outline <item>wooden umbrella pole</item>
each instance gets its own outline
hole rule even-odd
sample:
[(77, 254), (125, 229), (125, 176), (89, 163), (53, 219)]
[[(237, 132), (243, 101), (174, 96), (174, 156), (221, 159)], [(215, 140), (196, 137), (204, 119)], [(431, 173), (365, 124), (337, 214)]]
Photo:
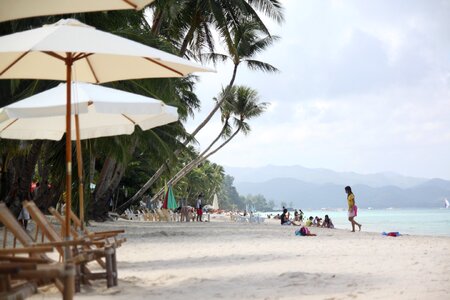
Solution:
[(81, 223), (81, 229), (83, 232), (84, 228), (84, 187), (83, 166), (82, 153), (80, 137), (79, 121), (79, 117), (78, 112), (75, 116), (76, 138), (76, 145), (77, 161), (77, 165), (79, 184), (79, 215)]
[[(66, 53), (67, 55), (65, 62), (66, 66), (66, 132), (66, 191), (65, 220), (65, 239), (68, 240), (70, 239), (70, 221), (71, 199), (71, 194), (72, 190), (71, 186), (72, 182), (72, 160), (71, 137), (71, 69), (73, 61), (72, 58), (72, 53)], [(65, 249), (65, 255), (64, 259), (67, 261), (71, 257), (70, 248), (68, 245)]]

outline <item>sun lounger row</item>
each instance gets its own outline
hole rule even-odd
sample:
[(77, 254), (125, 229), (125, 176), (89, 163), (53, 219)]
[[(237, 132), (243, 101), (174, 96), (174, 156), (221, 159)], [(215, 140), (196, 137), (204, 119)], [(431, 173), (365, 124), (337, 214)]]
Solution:
[(248, 216), (250, 215), (244, 216), (237, 214), (231, 214), (230, 217), (231, 220), (236, 222), (247, 223), (255, 223), (259, 224), (264, 222), (265, 220), (265, 218), (258, 215)]
[[(162, 222), (185, 222), (194, 221), (196, 218), (196, 214), (191, 207), (183, 207), (180, 212), (173, 212), (172, 210), (164, 209), (155, 209), (151, 210), (146, 208), (133, 211), (127, 209), (122, 216), (124, 218), (130, 220), (149, 221), (153, 222), (157, 221)], [(203, 219), (210, 221), (210, 215), (211, 214), (207, 213), (203, 215)]]
[[(90, 284), (90, 280), (106, 279), (107, 288), (117, 285), (118, 277), (117, 273), (116, 250), (126, 240), (117, 236), (125, 231), (90, 232), (86, 229), (81, 230), (81, 223), (74, 213), (70, 214), (74, 226), (70, 228), (71, 240), (63, 240), (59, 232), (53, 226), (46, 217), (32, 201), (24, 201), (23, 204), (36, 224), (36, 228), (33, 237), (20, 225), (4, 203), (0, 203), (0, 222), (4, 224), (3, 241), (3, 248), (7, 245), (8, 236), (12, 236), (13, 248), (0, 249), (0, 299), (22, 299), (31, 293), (35, 292), (37, 286), (52, 283), (56, 285), (63, 295), (63, 299), (73, 299), (73, 290), (80, 291), (80, 284)], [(65, 228), (64, 218), (55, 209), (49, 209), (61, 226), (61, 233)], [(92, 272), (88, 265), (90, 262), (98, 263), (103, 271)], [(59, 255), (59, 260), (51, 259), (45, 252), (53, 251), (54, 248)], [(23, 248), (17, 248), (19, 243)], [(61, 263), (63, 257), (65, 262)], [(31, 280), (35, 276), (36, 280)], [(29, 281), (24, 281), (27, 277)], [(16, 256), (20, 253), (21, 257)]]

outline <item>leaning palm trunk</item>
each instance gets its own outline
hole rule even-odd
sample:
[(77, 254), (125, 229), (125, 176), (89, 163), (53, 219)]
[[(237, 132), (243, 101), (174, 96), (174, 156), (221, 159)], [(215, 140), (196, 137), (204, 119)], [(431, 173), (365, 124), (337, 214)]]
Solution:
[[(134, 203), (143, 196), (143, 195), (153, 184), (163, 173), (168, 167), (169, 161), (167, 160), (165, 164), (161, 165), (160, 167), (153, 175), (136, 194), (116, 209), (117, 213), (122, 214), (128, 207)], [(220, 138), (223, 134), (226, 128), (225, 124), (220, 133), (216, 138), (201, 155), (204, 155)], [(181, 148), (175, 151), (174, 155), (177, 157), (182, 152)], [(187, 139), (183, 144), (185, 147), (188, 143)]]
[[(231, 141), (239, 132), (241, 129), (241, 127), (237, 127), (239, 128), (224, 142), (218, 147), (209, 153), (207, 155), (204, 150), (201, 155), (200, 155), (194, 160), (181, 169), (167, 184), (175, 185), (176, 184), (185, 176), (191, 172), (196, 167), (218, 151)], [(161, 197), (164, 191), (164, 188), (157, 193), (153, 196), (151, 200), (152, 202)]]
[[(167, 169), (170, 162), (168, 159), (164, 164), (162, 164), (149, 180), (145, 183), (143, 187), (136, 192), (130, 199), (118, 207), (116, 211), (120, 214), (123, 213), (126, 209), (139, 200), (144, 194), (160, 177)], [(183, 142), (183, 146), (187, 146), (201, 129), (209, 122), (214, 115), (219, 109), (226, 99), (226, 97), (222, 97), (204, 120), (197, 127), (190, 135), (190, 137)], [(233, 74), (229, 84), (226, 90), (230, 90), (234, 83), (236, 77), (238, 65), (234, 65)], [(183, 150), (184, 149), (179, 149), (174, 152), (176, 160)]]
[[(96, 218), (102, 218), (106, 215), (109, 208), (108, 205), (110, 199), (111, 199), (114, 192), (118, 187), (125, 173), (126, 167), (126, 162), (119, 162), (115, 159), (109, 156), (105, 161), (102, 170), (100, 174), (100, 179), (98, 184), (95, 189), (94, 196), (94, 205), (92, 213)], [(127, 150), (129, 157), (133, 154), (137, 146), (137, 140), (135, 138)]]

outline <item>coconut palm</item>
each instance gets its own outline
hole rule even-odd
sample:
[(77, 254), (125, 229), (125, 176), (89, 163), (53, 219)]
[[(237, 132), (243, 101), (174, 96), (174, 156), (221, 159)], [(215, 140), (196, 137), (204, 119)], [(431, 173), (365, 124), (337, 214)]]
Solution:
[[(250, 125), (245, 121), (259, 116), (264, 112), (267, 106), (267, 102), (259, 103), (257, 92), (249, 87), (241, 86), (235, 86), (228, 91), (234, 96), (232, 101), (228, 96), (229, 103), (228, 101), (226, 111), (232, 110), (233, 118), (236, 128), (236, 130), (218, 147), (208, 153), (203, 153), (190, 163), (183, 167), (167, 184), (175, 185), (185, 176), (201, 163), (220, 150), (227, 144), (240, 132), (243, 132), (246, 136), (250, 131)], [(162, 195), (162, 189), (156, 194), (154, 195), (153, 199), (156, 199)]]
[(281, 23), (283, 20), (283, 13), (281, 3), (277, 0), (191, 0), (177, 1), (172, 0), (168, 1), (155, 1), (152, 6), (154, 7), (152, 32), (156, 34), (161, 34), (178, 44), (180, 51), (180, 56), (185, 56), (188, 51), (194, 56), (202, 53), (205, 47), (214, 53), (213, 29), (219, 33), (220, 37), (229, 43), (230, 41), (230, 31), (234, 28), (239, 26), (245, 20), (253, 20), (258, 23), (263, 30), (268, 34), (270, 34), (264, 23), (260, 18), (257, 11), (276, 21)]
[[(232, 88), (236, 77), (239, 66), (243, 64), (254, 70), (259, 70), (267, 72), (274, 72), (278, 71), (275, 67), (267, 63), (253, 59), (253, 57), (263, 51), (279, 38), (275, 36), (261, 36), (261, 31), (255, 22), (247, 22), (240, 27), (234, 29), (233, 34), (232, 43), (227, 44), (229, 55), (211, 53), (203, 55), (204, 59), (214, 61), (212, 62), (231, 60), (234, 66), (231, 79), (223, 94), (227, 93), (228, 89)], [(158, 168), (158, 169), (141, 188), (126, 203), (122, 208), (124, 210), (130, 205), (140, 199), (145, 192), (150, 188), (167, 169), (169, 162), (167, 161)], [(222, 106), (227, 97), (219, 97), (219, 100), (207, 116), (190, 135), (190, 138), (183, 141), (186, 146), (206, 124), (211, 120), (214, 115)], [(174, 153), (175, 157), (179, 156), (181, 149)]]
[[(171, 142), (175, 140), (187, 138), (183, 127), (181, 123), (169, 125), (172, 130), (154, 130), (149, 133), (137, 133), (132, 140), (122, 137), (111, 139), (106, 142), (99, 141), (94, 142), (86, 141), (82, 142), (84, 153), (92, 153), (85, 162), (85, 170), (90, 170), (87, 181), (91, 182), (96, 177), (97, 188), (92, 201), (93, 211), (97, 211), (96, 206), (102, 207), (106, 205), (108, 198), (116, 189), (123, 177), (129, 161), (134, 157), (136, 150), (141, 150), (146, 142), (151, 142), (153, 149), (157, 148), (161, 155), (153, 155), (145, 152), (149, 157), (153, 157), (155, 165), (171, 156), (176, 149), (181, 146), (179, 142)], [(164, 100), (177, 107), (181, 119), (193, 114), (199, 106), (199, 101), (193, 90), (196, 76), (190, 76), (186, 78), (168, 79), (155, 79), (124, 81), (107, 84), (110, 86)], [(148, 35), (149, 27), (142, 12), (121, 11), (104, 13), (77, 14), (76, 17), (95, 27), (153, 46), (172, 53), (177, 52), (176, 48), (168, 42), (154, 36)], [(4, 105), (49, 88), (58, 83), (50, 81), (4, 80), (0, 82), (0, 101), (9, 100), (1, 104)], [(22, 20), (22, 21), (2, 23), (1, 32), (5, 34), (38, 26), (44, 23), (54, 21), (54, 17), (45, 17)], [(53, 147), (40, 156), (44, 166), (52, 166), (51, 176), (56, 187), (59, 176), (53, 176), (58, 173), (59, 157), (57, 151), (62, 150), (58, 147)], [(24, 169), (19, 163), (21, 159), (9, 160), (12, 169), (17, 170), (10, 174), (15, 174)], [(22, 178), (32, 178), (34, 170), (34, 165), (28, 173)], [(28, 191), (31, 182), (21, 184), (24, 192)], [(4, 149), (5, 141), (0, 141), (0, 148)], [(112, 171), (113, 176), (109, 177), (102, 174), (109, 174), (108, 170)], [(100, 172), (93, 172), (96, 164)], [(172, 140), (168, 135), (173, 136)]]
[[(173, 187), (178, 200), (181, 196), (186, 199), (189, 203), (194, 204), (198, 194), (203, 193), (206, 199), (211, 199), (215, 192), (220, 192), (225, 174), (224, 169), (222, 166), (206, 161), (203, 164), (191, 172), (189, 174), (179, 181), (177, 185)], [(188, 163), (192, 155), (187, 155), (185, 159), (183, 157), (182, 161)], [(197, 152), (194, 156), (199, 154)]]

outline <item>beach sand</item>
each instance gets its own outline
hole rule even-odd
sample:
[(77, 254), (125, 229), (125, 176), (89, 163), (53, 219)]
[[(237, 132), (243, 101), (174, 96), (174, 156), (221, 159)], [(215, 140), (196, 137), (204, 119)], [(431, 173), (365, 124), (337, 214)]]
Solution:
[[(261, 224), (235, 223), (224, 217), (217, 217), (206, 223), (174, 223), (131, 221), (121, 220), (116, 222), (92, 223), (90, 229), (97, 230), (125, 229), (128, 240), (118, 251), (119, 286), (107, 290), (105, 281), (97, 281), (90, 287), (83, 287), (82, 292), (76, 295), (76, 299), (274, 299), (450, 299), (450, 237), (415, 236), (387, 237), (378, 233), (358, 232), (352, 233), (348, 230), (312, 228), (312, 233), (317, 233), (317, 237), (306, 237), (294, 236), (295, 226), (280, 226), (277, 220), (268, 220)], [(30, 299), (61, 299), (60, 293), (53, 287), (42, 290)]]

